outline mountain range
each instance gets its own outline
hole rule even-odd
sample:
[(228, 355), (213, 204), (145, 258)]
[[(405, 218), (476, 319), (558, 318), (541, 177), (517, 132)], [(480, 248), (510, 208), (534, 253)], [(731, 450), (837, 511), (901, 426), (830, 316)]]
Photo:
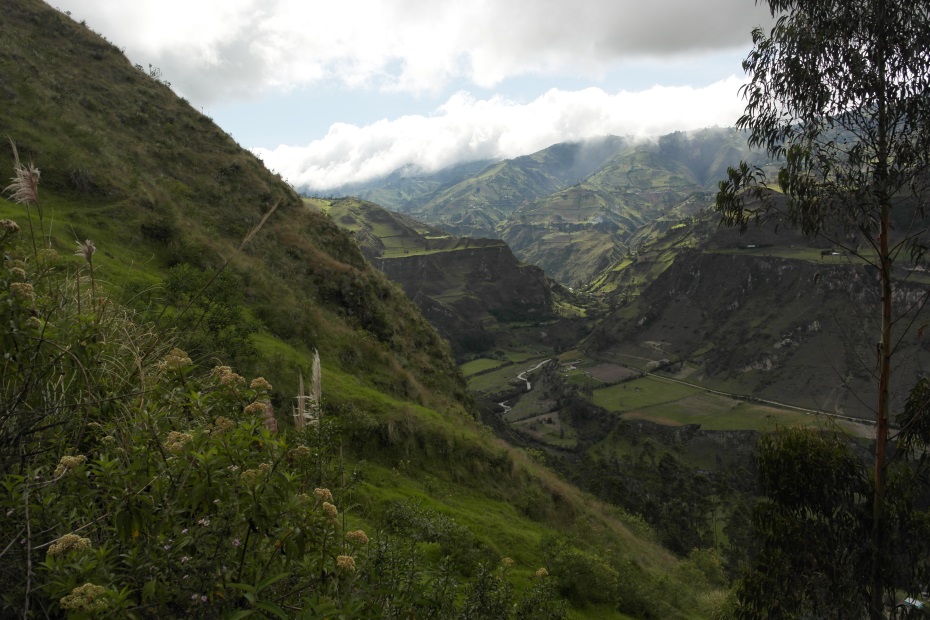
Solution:
[[(28, 547), (0, 555), (3, 616), (29, 607), (59, 614), (83, 592), (103, 592), (114, 615), (129, 608), (166, 616), (201, 613), (260, 615), (287, 604), (306, 613), (348, 604), (376, 615), (391, 605), (415, 615), (435, 604), (454, 612), (479, 600), (485, 587), (528, 609), (570, 610), (573, 617), (620, 618), (641, 608), (670, 617), (689, 617), (722, 583), (718, 570), (706, 573), (664, 548), (641, 518), (600, 501), (547, 468), (545, 456), (502, 442), (484, 424), (448, 344), (386, 273), (453, 269), (441, 260), (454, 251), (469, 255), (473, 267), (458, 273), (470, 286), (447, 305), (466, 315), (481, 305), (481, 330), (525, 320), (556, 321), (557, 289), (537, 268), (520, 265), (502, 242), (453, 239), (391, 215), (385, 225), (409, 228), (410, 251), (437, 261), (407, 268), (395, 249), (372, 253), (376, 241), (361, 230), (354, 238), (337, 225), (362, 203), (309, 204), (206, 116), (175, 95), (156, 72), (132, 65), (115, 45), (40, 0), (14, 0), (0, 17), (0, 131), (14, 143), (20, 163), (41, 170), (36, 203), (0, 202), (4, 231), (17, 230), (21, 241), (4, 234), (3, 308), (20, 308), (14, 296), (35, 282), (35, 301), (49, 312), (48, 330), (34, 344), (80, 362), (73, 375), (17, 382), (37, 371), (6, 356), (0, 412), (7, 421), (42, 399), (61, 396), (54, 407), (35, 407), (35, 453), (12, 455), (0, 499), (8, 510), (0, 532), (10, 541), (28, 521), (34, 535)], [(218, 443), (229, 418), (247, 415), (239, 401), (218, 401), (198, 387), (221, 379), (235, 386), (238, 376), (262, 377), (275, 432), (242, 418), (231, 432), (257, 434), (234, 452)], [(62, 455), (95, 473), (47, 500), (20, 502), (24, 472), (53, 472)], [(135, 321), (154, 344), (142, 348), (129, 369), (105, 370), (112, 358), (95, 352), (130, 341), (130, 333), (103, 338), (103, 310)], [(300, 573), (314, 532), (349, 530), (371, 534), (371, 555), (323, 547), (327, 570)], [(313, 376), (317, 352), (321, 362), (319, 411), (328, 424), (317, 434), (298, 433), (290, 414)], [(308, 497), (318, 506), (331, 487), (341, 518), (275, 539), (270, 529), (302, 521)], [(76, 531), (101, 553), (44, 564), (49, 544)], [(187, 387), (170, 393), (154, 427), (152, 394), (170, 374), (159, 355), (183, 365)], [(188, 463), (185, 475), (155, 474), (148, 483), (126, 478), (152, 456), (153, 468)], [(190, 540), (188, 527), (205, 534), (228, 517), (237, 537)], [(155, 492), (159, 482), (196, 485), (170, 497)], [(136, 369), (151, 373), (151, 383), (120, 390)], [(423, 295), (440, 295), (450, 281), (424, 281)], [(59, 492), (44, 482), (27, 485), (32, 498)], [(249, 487), (272, 466), (263, 460), (281, 446), (272, 477)], [(0, 150), (0, 166), (14, 174), (13, 148)], [(511, 284), (516, 296), (486, 286), (498, 276)], [(240, 496), (254, 513), (223, 512)], [(316, 454), (313, 468), (300, 469), (296, 455)], [(356, 567), (351, 594), (339, 576)], [(77, 286), (77, 302), (52, 303)], [(215, 545), (215, 552), (191, 555), (192, 545)], [(514, 347), (539, 344), (527, 331)], [(183, 575), (205, 584), (192, 594)], [(199, 569), (178, 573), (193, 556)], [(93, 294), (101, 306), (89, 305), (79, 294)], [(204, 463), (233, 458), (215, 471)], [(3, 449), (14, 441), (3, 426)], [(581, 576), (598, 575), (595, 589)], [(285, 571), (267, 579), (272, 564)]]
[[(569, 304), (588, 316), (591, 335), (575, 344), (584, 351), (639, 366), (676, 364), (681, 378), (731, 393), (858, 418), (870, 418), (874, 397), (867, 342), (855, 334), (874, 333), (874, 294), (866, 258), (856, 258), (844, 235), (808, 239), (773, 221), (741, 231), (723, 228), (712, 208), (717, 184), (741, 159), (771, 172), (776, 164), (748, 148), (742, 134), (734, 129), (716, 128), (687, 133), (677, 132), (648, 142), (609, 137), (590, 143), (559, 144), (529, 156), (490, 164), (478, 172), (448, 170), (441, 186), (392, 205), (399, 212), (419, 219), (450, 234), (481, 234), (505, 241), (519, 259), (539, 268), (569, 291), (580, 291)], [(900, 395), (920, 377), (928, 362), (926, 346), (911, 332), (901, 342)], [(920, 267), (898, 270), (898, 295), (915, 309), (900, 320), (917, 322), (926, 277)]]

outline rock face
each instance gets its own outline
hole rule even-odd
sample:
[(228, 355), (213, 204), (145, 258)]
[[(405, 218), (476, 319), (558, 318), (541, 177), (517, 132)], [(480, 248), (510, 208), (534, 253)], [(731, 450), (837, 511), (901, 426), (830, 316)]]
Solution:
[(521, 264), (503, 242), (488, 244), (483, 240), (477, 247), (448, 251), (389, 258), (376, 258), (372, 261), (391, 279), (401, 285), (405, 292), (420, 308), (426, 318), (451, 342), (457, 354), (484, 349), (493, 343), (495, 326), (500, 323), (548, 321), (556, 318), (553, 303), (553, 286), (539, 267)]
[[(596, 330), (590, 344), (603, 350), (675, 358), (698, 368), (693, 376), (712, 386), (805, 407), (867, 418), (877, 396), (873, 378), (879, 297), (874, 275), (865, 265), (827, 264), (768, 256), (693, 251), (682, 255), (632, 302), (622, 307)], [(899, 344), (896, 375), (897, 408), (903, 405), (907, 391), (930, 361), (927, 343), (910, 333)], [(914, 307), (925, 289), (914, 283), (899, 281), (894, 294), (898, 308)], [(662, 343), (661, 352), (648, 345), (655, 342)], [(899, 323), (906, 324), (912, 315)]]
[(565, 299), (569, 292), (548, 278), (540, 268), (520, 263), (505, 242), (498, 239), (455, 237), (440, 229), (417, 221), (406, 215), (387, 210), (375, 204), (353, 198), (332, 200), (310, 200), (311, 205), (326, 210), (333, 221), (351, 231), (364, 256), (393, 281), (399, 284), (424, 315), (451, 344), (456, 355), (485, 351), (509, 336), (502, 327), (557, 319), (556, 299)]

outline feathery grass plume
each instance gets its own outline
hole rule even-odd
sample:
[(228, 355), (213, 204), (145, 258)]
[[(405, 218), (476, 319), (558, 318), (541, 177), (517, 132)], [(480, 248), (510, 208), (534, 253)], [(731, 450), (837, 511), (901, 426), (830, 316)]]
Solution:
[(38, 254), (32, 223), (30, 205), (35, 205), (39, 217), (40, 229), (44, 237), (44, 227), (42, 213), (38, 197), (38, 186), (40, 178), (40, 172), (31, 161), (28, 165), (23, 165), (20, 160), (15, 142), (9, 138), (14, 158), (14, 175), (11, 179), (11, 183), (2, 191), (9, 192), (11, 200), (26, 207), (33, 247), (34, 255)]
[(89, 265), (91, 281), (91, 288), (92, 298), (96, 297), (94, 269), (92, 259), (92, 257), (96, 250), (95, 244), (90, 239), (86, 239), (84, 243), (77, 242), (77, 248), (74, 254), (83, 258)]
[(83, 257), (87, 263), (92, 265), (92, 257), (96, 250), (95, 245), (91, 240), (87, 239), (84, 243), (77, 242), (77, 248), (74, 255)]
[(17, 148), (14, 141), (10, 138), (10, 142), (14, 158), (14, 176), (11, 180), (10, 185), (5, 188), (3, 192), (10, 192), (10, 199), (14, 202), (27, 206), (33, 204), (38, 205), (38, 185), (40, 178), (40, 171), (31, 162), (27, 165), (23, 165), (20, 160)]

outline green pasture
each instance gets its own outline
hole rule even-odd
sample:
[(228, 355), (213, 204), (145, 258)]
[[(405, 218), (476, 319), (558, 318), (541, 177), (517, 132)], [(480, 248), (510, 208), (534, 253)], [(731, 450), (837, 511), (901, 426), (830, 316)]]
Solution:
[(733, 399), (725, 396), (703, 392), (694, 394), (676, 401), (659, 404), (638, 410), (624, 413), (622, 417), (630, 419), (641, 419), (672, 426), (691, 424), (699, 424), (705, 430), (727, 431), (732, 430), (748, 430), (771, 431), (780, 426), (812, 425), (816, 417), (801, 412)]
[(495, 394), (509, 388), (509, 383), (517, 378), (515, 377), (526, 368), (520, 365), (508, 365), (508, 366), (486, 373), (478, 375), (474, 375), (467, 378), (469, 391), (476, 392), (482, 394)]
[(479, 359), (472, 360), (458, 366), (466, 378), (478, 373), (495, 368), (499, 367), (506, 363), (496, 359), (484, 358), (477, 358)]
[(820, 253), (830, 247), (816, 248), (781, 246), (775, 246), (769, 247), (762, 246), (756, 247), (717, 249), (707, 249), (707, 253), (726, 254), (737, 254), (757, 256), (767, 256), (821, 263), (828, 265), (865, 264), (864, 258), (849, 255), (835, 255), (824, 256)]
[(682, 399), (700, 392), (700, 388), (695, 388), (653, 377), (645, 377), (636, 380), (600, 389), (594, 391), (594, 403), (599, 406), (611, 411), (624, 412), (671, 402)]
[(870, 426), (820, 414), (816, 414), (744, 400), (707, 392), (699, 388), (663, 380), (655, 377), (644, 378), (594, 391), (594, 402), (598, 405), (619, 413), (626, 419), (639, 419), (671, 426), (698, 424), (705, 430), (722, 431), (744, 430), (773, 431), (780, 427), (801, 426), (839, 430), (857, 436), (869, 435)]
[(514, 403), (511, 409), (504, 417), (508, 422), (514, 422), (547, 414), (552, 410), (555, 405), (554, 401), (543, 397), (544, 391), (535, 388), (530, 391), (522, 394), (518, 401)]

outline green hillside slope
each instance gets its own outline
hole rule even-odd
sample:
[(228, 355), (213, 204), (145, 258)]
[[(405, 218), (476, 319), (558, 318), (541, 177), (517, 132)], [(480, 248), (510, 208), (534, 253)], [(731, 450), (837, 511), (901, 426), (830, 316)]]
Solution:
[(478, 173), (436, 193), (408, 203), (398, 208), (426, 222), (436, 224), (456, 235), (474, 237), (496, 237), (495, 228), (522, 204), (541, 198), (583, 179), (612, 158), (626, 143), (625, 139), (609, 136), (602, 139), (581, 143), (560, 143), (536, 153), (493, 164)]
[(715, 128), (686, 133), (680, 132), (661, 137), (657, 143), (645, 142), (633, 143), (578, 184), (527, 204), (498, 226), (498, 234), (509, 243), (520, 258), (543, 267), (547, 274), (564, 284), (576, 287), (586, 287), (607, 268), (627, 253), (710, 204), (717, 181), (725, 176), (727, 167), (750, 155), (741, 134), (735, 130)]
[[(552, 325), (560, 320), (585, 315), (585, 309), (578, 306), (579, 298), (547, 277), (539, 267), (519, 262), (505, 242), (494, 239), (477, 239), (453, 237), (436, 228), (420, 223), (406, 215), (386, 210), (377, 205), (352, 198), (334, 200), (306, 199), (307, 203), (326, 212), (341, 226), (352, 232), (366, 256), (380, 271), (399, 284), (424, 315), (451, 344), (457, 358), (506, 348), (513, 339), (512, 329), (527, 325)], [(554, 334), (564, 331), (557, 328), (546, 330)]]
[[(718, 227), (716, 214), (708, 211), (674, 228), (606, 271), (592, 288), (619, 308), (596, 329), (590, 342), (601, 353), (640, 367), (672, 362), (676, 368), (688, 368), (689, 379), (703, 386), (808, 408), (870, 419), (875, 387), (869, 366), (872, 344), (861, 335), (873, 332), (875, 318), (870, 311), (876, 302), (871, 270), (864, 261), (822, 241), (808, 239), (793, 231), (767, 226), (749, 228), (745, 233)], [(927, 280), (922, 271), (899, 266), (896, 272), (896, 294), (910, 308), (901, 320), (923, 324), (926, 314), (920, 301)], [(901, 395), (918, 377), (928, 361), (928, 349), (916, 333), (909, 333), (898, 343), (902, 359), (896, 375)]]
[[(381, 616), (560, 617), (563, 602), (570, 617), (708, 617), (721, 597), (714, 565), (676, 558), (658, 545), (640, 521), (560, 480), (530, 456), (495, 439), (476, 419), (448, 346), (395, 285), (366, 262), (357, 244), (326, 215), (307, 208), (294, 192), (206, 117), (175, 96), (155, 71), (132, 66), (115, 46), (38, 0), (15, 0), (0, 15), (0, 133), (15, 141), (21, 160), (42, 170), (37, 201), (0, 201), (4, 265), (0, 272), (0, 310), (5, 326), (0, 374), (3, 523), (0, 527), (0, 615), (23, 617), (373, 617)], [(314, 391), (313, 350), (322, 358), (321, 423), (298, 430), (289, 415), (295, 398)], [(13, 173), (12, 151), (0, 148), (0, 169)]]
[[(743, 134), (731, 128), (713, 128), (690, 132), (677, 132), (652, 141), (608, 137), (583, 143), (556, 144), (531, 155), (498, 162), (447, 187), (400, 203), (384, 203), (457, 235), (504, 239), (520, 259), (543, 268), (548, 275), (566, 286), (587, 287), (603, 270), (632, 250), (712, 203), (718, 180), (725, 178), (727, 166), (735, 165), (741, 158), (762, 163), (760, 155), (749, 152)], [(377, 184), (367, 189), (368, 196), (377, 196)]]

